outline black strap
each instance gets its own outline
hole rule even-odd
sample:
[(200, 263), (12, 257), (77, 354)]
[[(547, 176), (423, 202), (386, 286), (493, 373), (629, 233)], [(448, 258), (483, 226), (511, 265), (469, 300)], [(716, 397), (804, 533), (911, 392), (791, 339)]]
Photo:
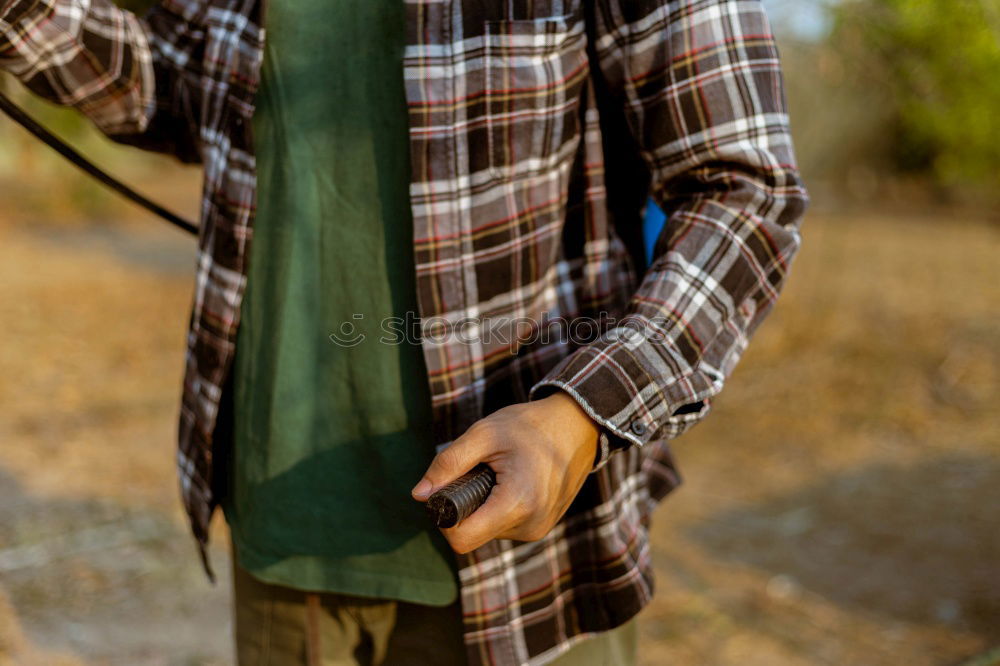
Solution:
[(0, 109), (13, 120), (75, 165), (108, 187), (170, 223), (192, 234), (198, 234), (197, 226), (150, 200), (119, 181), (96, 166), (30, 117), (0, 91)]

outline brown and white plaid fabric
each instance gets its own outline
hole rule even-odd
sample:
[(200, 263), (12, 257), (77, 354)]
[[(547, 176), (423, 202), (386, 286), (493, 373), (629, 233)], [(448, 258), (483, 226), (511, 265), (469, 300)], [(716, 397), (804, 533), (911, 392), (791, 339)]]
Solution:
[[(606, 630), (628, 620), (651, 598), (653, 581), (647, 533), (651, 508), (679, 481), (665, 443), (701, 420), (777, 296), (799, 244), (798, 225), (806, 203), (791, 145), (777, 52), (762, 5), (755, 0), (407, 0), (408, 40), (403, 66), (409, 109), (412, 164), (411, 198), (422, 337), (439, 444), (446, 445), (482, 416), (502, 406), (562, 388), (610, 433), (613, 444), (563, 520), (538, 543), (495, 541), (460, 559), (465, 636), (472, 664), (544, 664), (589, 633)], [(36, 92), (56, 102), (75, 105), (117, 140), (204, 163), (205, 172), (199, 256), (180, 423), (178, 462), (184, 501), (203, 550), (213, 509), (213, 436), (234, 351), (255, 204), (255, 165), (250, 130), (264, 37), (262, 0), (164, 0), (142, 19), (100, 0), (0, 0), (0, 64)], [(669, 215), (648, 270), (642, 271), (641, 219), (645, 198), (652, 194)]]

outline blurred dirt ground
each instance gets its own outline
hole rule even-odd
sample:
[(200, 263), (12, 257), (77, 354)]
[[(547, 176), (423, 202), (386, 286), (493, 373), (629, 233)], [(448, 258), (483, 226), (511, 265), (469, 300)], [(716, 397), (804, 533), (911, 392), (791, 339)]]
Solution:
[[(806, 244), (783, 300), (761, 331), (706, 423), (674, 444), (687, 483), (659, 508), (653, 524), (654, 559), (659, 574), (656, 600), (641, 614), (643, 665), (931, 665), (1000, 663), (993, 649), (1000, 644), (1000, 419), (1000, 237), (997, 227), (946, 218), (834, 217), (815, 214), (805, 223)], [(26, 223), (0, 224), (0, 406), (0, 664), (208, 665), (232, 663), (226, 552), (218, 545), (213, 556), (223, 582), (214, 588), (205, 581), (183, 523), (175, 488), (173, 445), (185, 330), (192, 284), (193, 241), (155, 221), (143, 219), (108, 228), (62, 228)], [(214, 542), (226, 543), (221, 525)]]

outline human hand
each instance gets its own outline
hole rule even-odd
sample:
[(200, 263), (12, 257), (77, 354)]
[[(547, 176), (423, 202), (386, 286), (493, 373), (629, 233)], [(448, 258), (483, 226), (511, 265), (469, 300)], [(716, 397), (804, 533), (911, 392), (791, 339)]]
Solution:
[(467, 553), (494, 539), (500, 538), (532, 542), (543, 538), (564, 514), (581, 488), (594, 463), (599, 432), (597, 425), (568, 394), (560, 391), (543, 399), (504, 408), (475, 423), (460, 437), (436, 456), (424, 476), (411, 493), (416, 500), (425, 501), (430, 495), (482, 462), (489, 464), (496, 473), (497, 483), (484, 505), (455, 527), (441, 530), (456, 553)]

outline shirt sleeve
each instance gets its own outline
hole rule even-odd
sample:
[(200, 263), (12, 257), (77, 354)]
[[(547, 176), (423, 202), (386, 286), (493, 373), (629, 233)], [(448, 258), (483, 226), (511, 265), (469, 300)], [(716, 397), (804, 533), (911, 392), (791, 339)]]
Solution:
[(172, 153), (184, 161), (199, 161), (196, 83), (190, 63), (196, 62), (191, 53), (204, 39), (197, 27), (198, 3), (190, 0), (165, 0), (141, 18), (116, 6), (111, 0), (0, 0), (0, 66), (20, 80), (28, 89), (51, 102), (77, 108), (113, 139), (155, 151)]
[(598, 63), (599, 92), (609, 96), (616, 108), (623, 109), (625, 124), (651, 177), (651, 194), (668, 216), (654, 249), (653, 260), (622, 318), (599, 339), (571, 353), (531, 390), (534, 398), (559, 388), (571, 394), (609, 436), (610, 448), (594, 468), (601, 466), (616, 449), (676, 437), (704, 418), (747, 345), (750, 336), (772, 308), (800, 244), (798, 226), (808, 201), (795, 164), (777, 49), (761, 2), (749, 0), (690, 2), (658, 0), (595, 0), (590, 21), (592, 51)]

